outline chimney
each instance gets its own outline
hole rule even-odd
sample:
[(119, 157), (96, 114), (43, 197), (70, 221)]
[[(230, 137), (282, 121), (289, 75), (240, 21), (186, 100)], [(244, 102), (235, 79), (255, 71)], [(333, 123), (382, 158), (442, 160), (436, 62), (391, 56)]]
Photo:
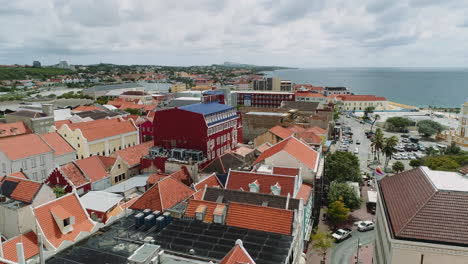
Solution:
[(287, 198), (286, 205), (286, 209), (285, 207), (286, 211), (289, 207), (290, 195), (290, 194), (291, 193), (288, 193)]
[(53, 110), (53, 105), (51, 104), (42, 104), (42, 109), (43, 113), (44, 113), (48, 116), (52, 116), (54, 115)]

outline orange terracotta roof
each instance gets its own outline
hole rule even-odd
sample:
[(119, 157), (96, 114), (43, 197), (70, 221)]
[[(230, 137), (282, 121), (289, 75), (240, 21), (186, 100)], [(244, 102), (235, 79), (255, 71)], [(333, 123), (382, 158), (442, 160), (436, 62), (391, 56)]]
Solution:
[(119, 150), (113, 153), (112, 156), (115, 157), (119, 156), (131, 167), (138, 165), (140, 162), (141, 157), (142, 157), (149, 154), (149, 148), (150, 148), (155, 145), (153, 141), (148, 141), (135, 146), (130, 147), (122, 150)]
[(245, 147), (242, 146), (232, 150), (232, 152), (237, 154), (243, 157), (247, 157), (246, 156), (254, 151), (255, 150), (247, 147)]
[(293, 220), (293, 211), (289, 210), (260, 206), (231, 202), (228, 209), (226, 220), (226, 224), (231, 226), (262, 231), (287, 235), (291, 235)]
[(65, 124), (70, 125), (68, 124), (72, 124), (73, 123), (69, 120), (63, 120), (59, 121), (55, 121), (55, 125), (56, 129), (60, 129), (61, 126)]
[(0, 183), (0, 188), (7, 182), (17, 183), (13, 190), (9, 193), (8, 197), (14, 200), (21, 201), (27, 203), (31, 203), (36, 195), (39, 191), (42, 185), (41, 183), (34, 181), (15, 177), (11, 177), (7, 176), (8, 177), (4, 177)]
[(318, 144), (322, 143), (322, 138), (317, 135), (313, 132), (307, 132), (303, 131), (305, 132), (301, 132), (296, 135), (297, 137), (298, 138), (309, 144)]
[(316, 126), (308, 128), (304, 131), (309, 132), (313, 132), (318, 135), (326, 135), (327, 133), (328, 132), (324, 129), (320, 127)]
[(51, 208), (50, 211), (57, 217), (62, 220), (69, 218), (69, 217), (73, 215), (64, 208), (61, 205), (57, 205), (57, 206)]
[(45, 142), (54, 150), (54, 154), (55, 156), (59, 156), (70, 153), (74, 152), (76, 150), (65, 140), (64, 140), (62, 136), (56, 132), (51, 132), (53, 133), (49, 133), (40, 135)]
[(242, 264), (240, 263), (247, 264), (255, 264), (255, 262), (244, 247), (243, 248), (242, 243), (237, 244), (238, 243), (236, 240), (236, 244), (228, 253), (221, 261), (220, 264)]
[(147, 180), (146, 183), (150, 185), (154, 185), (155, 184), (169, 175), (165, 174), (153, 173), (155, 174), (151, 174)]
[(83, 173), (80, 169), (74, 162), (60, 166), (59, 169), (63, 175), (65, 177), (72, 182), (73, 185), (77, 188), (81, 186), (89, 183), (88, 178), (87, 180)]
[(40, 154), (51, 152), (53, 150), (36, 134), (23, 134), (25, 135), (13, 136), (15, 137), (0, 138), (0, 151), (4, 152), (8, 158), (12, 160), (16, 160)]
[(118, 135), (131, 132), (137, 132), (137, 128), (133, 124), (131, 121), (123, 121), (119, 118), (113, 118), (111, 119), (104, 119), (91, 121), (87, 122), (75, 123), (69, 125), (70, 129), (73, 130), (80, 129), (83, 135), (88, 141), (88, 142), (100, 139)]
[(268, 149), (261, 154), (254, 163), (254, 165), (282, 151), (286, 152), (307, 166), (312, 169), (316, 169), (317, 164), (319, 156), (317, 152), (308, 146), (304, 143), (293, 137), (289, 137), (273, 146)]
[(130, 200), (126, 202), (121, 203), (120, 206), (123, 209), (129, 208), (132, 204), (133, 206), (133, 203), (139, 199), (139, 197), (134, 197), (136, 198), (133, 198)]
[(286, 128), (282, 127), (278, 125), (268, 130), (272, 133), (276, 135), (282, 139), (288, 138), (290, 136), (294, 134), (294, 132), (289, 130)]
[(170, 176), (175, 179), (180, 181), (188, 186), (192, 186), (190, 185), (194, 182), (193, 181), (187, 168), (185, 167), (187, 166), (182, 166), (181, 169), (169, 175)]
[(213, 173), (213, 174), (205, 178), (194, 185), (195, 190), (201, 190), (205, 188), (205, 184), (206, 185), (209, 187), (222, 187), (222, 185), (217, 177), (215, 173)]
[(87, 106), (85, 105), (81, 105), (77, 107), (72, 110), (71, 112), (75, 113), (79, 112), (88, 111), (99, 110), (97, 111), (102, 111), (104, 110), (94, 105)]
[(195, 217), (196, 212), (198, 212), (198, 209), (203, 207), (204, 206), (206, 208), (204, 222), (212, 223), (213, 221), (213, 214), (218, 205), (225, 206), (223, 205), (225, 204), (208, 201), (198, 200), (190, 200), (185, 212), (185, 216), (188, 217)]
[(296, 178), (292, 176), (286, 176), (260, 173), (240, 171), (231, 170), (227, 177), (226, 184), (226, 189), (238, 190), (242, 188), (245, 192), (250, 190), (249, 184), (257, 181), (260, 186), (259, 193), (272, 194), (271, 187), (278, 183), (281, 185), (281, 195), (285, 197), (288, 193), (292, 195), (294, 194), (294, 189)]
[(271, 144), (267, 142), (268, 143), (265, 143), (257, 147), (256, 150), (257, 150), (262, 153), (266, 150), (272, 146)]
[(299, 175), (300, 171), (300, 169), (298, 168), (278, 167), (276, 166), (277, 167), (273, 167), (272, 173), (275, 174), (282, 175), (295, 176)]
[(288, 129), (288, 130), (295, 133), (301, 132), (305, 130), (305, 128), (301, 126), (297, 125), (292, 125), (286, 128)]
[(310, 194), (312, 191), (312, 185), (303, 183), (300, 188), (295, 198), (298, 199), (303, 199), (304, 203), (305, 205), (309, 199)]
[(379, 97), (372, 95), (340, 95), (336, 98), (339, 99), (341, 99), (343, 101), (387, 101), (387, 99), (383, 97)]
[(119, 109), (124, 110), (129, 108), (130, 109), (140, 109), (146, 112), (147, 111), (152, 111), (158, 106), (156, 105), (147, 105), (131, 103), (123, 102), (125, 103), (120, 103)]
[(28, 179), (26, 175), (22, 172), (21, 171), (13, 173), (12, 173), (8, 175), (8, 176), (24, 179)]
[(168, 177), (158, 182), (149, 189), (136, 201), (130, 206), (130, 210), (131, 209), (143, 210), (148, 208), (154, 211), (158, 210), (161, 211), (169, 208), (192, 196), (195, 192), (190, 188), (179, 181), (171, 177)]
[(16, 246), (17, 243), (23, 243), (24, 254), (25, 260), (27, 260), (39, 254), (39, 250), (37, 238), (36, 234), (32, 231), (12, 238), (2, 243), (2, 247), (3, 253), (3, 258), (13, 262), (18, 262)]
[(311, 97), (322, 98), (326, 98), (323, 94), (319, 93), (305, 92), (296, 92), (295, 94), (296, 98), (299, 97)]
[(123, 208), (120, 206), (115, 206), (110, 212), (106, 214), (107, 218), (111, 218), (110, 217), (119, 215), (123, 212)]
[(22, 122), (16, 122), (12, 123), (0, 123), (0, 138), (4, 137), (13, 136), (32, 133), (30, 129)]
[(116, 159), (115, 157), (99, 156), (97, 156), (101, 162), (104, 166), (104, 167), (106, 170), (111, 168), (115, 163)]
[(202, 189), (197, 191), (193, 194), (192, 198), (195, 200), (203, 200), (204, 195), (204, 191), (206, 190)]
[[(76, 194), (68, 194), (57, 199), (49, 203), (47, 203), (35, 208), (34, 211), (37, 221), (40, 226), (45, 237), (56, 249), (65, 241), (74, 241), (81, 232), (89, 232), (93, 229), (94, 225), (88, 217), (81, 204)], [(57, 206), (66, 207), (68, 212), (75, 217), (75, 224), (73, 224), (73, 230), (67, 234), (63, 234), (59, 228), (51, 212), (52, 208), (56, 208)]]
[(92, 156), (87, 158), (78, 160), (75, 161), (78, 166), (91, 181), (91, 182), (95, 182), (105, 178), (109, 176), (104, 165), (98, 156)]

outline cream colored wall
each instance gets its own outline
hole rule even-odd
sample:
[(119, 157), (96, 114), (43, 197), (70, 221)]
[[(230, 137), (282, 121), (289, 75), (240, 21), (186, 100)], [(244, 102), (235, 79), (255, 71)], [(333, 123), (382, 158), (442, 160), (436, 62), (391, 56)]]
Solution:
[[(452, 264), (464, 264), (468, 263), (468, 250), (465, 248), (458, 247), (462, 250), (456, 251), (448, 250), (448, 248), (455, 248), (447, 246), (437, 245), (437, 247), (426, 247), (398, 248), (393, 247), (392, 252), (392, 261), (391, 263), (395, 264), (406, 263), (410, 264), (412, 263), (417, 264), (421, 263), (428, 264), (439, 264), (443, 263)], [(420, 259), (423, 258), (423, 261)]]
[(260, 135), (254, 139), (254, 147), (257, 147), (267, 142), (273, 145), (279, 142), (277, 139), (278, 137), (269, 131), (266, 132)]
[(79, 159), (88, 157), (89, 153), (88, 152), (86, 139), (83, 138), (81, 131), (77, 129), (73, 131), (67, 126), (63, 125), (57, 132), (71, 145), (76, 149), (76, 153)]
[(265, 164), (274, 166), (295, 167), (299, 167), (301, 168), (302, 176), (303, 181), (309, 183), (313, 183), (315, 178), (315, 173), (308, 167), (292, 156), (286, 152), (285, 151), (281, 151), (276, 154), (270, 157), (265, 160)]
[(179, 92), (186, 91), (186, 84), (173, 84), (171, 87), (171, 92), (174, 93)]
[[(128, 179), (128, 169), (129, 169), (126, 163), (119, 157), (116, 160), (116, 161), (110, 172), (111, 177), (111, 181), (112, 185), (116, 184), (115, 179), (115, 177), (121, 174), (125, 173), (125, 179)], [(120, 164), (120, 168), (119, 170), (119, 166)]]
[(95, 155), (102, 155), (103, 152), (105, 156), (106, 155), (108, 154), (106, 151), (106, 145), (104, 141), (102, 142), (95, 142), (97, 143), (91, 142), (89, 145), (89, 154), (94, 156)]
[(128, 148), (129, 146), (127, 145), (133, 146), (139, 144), (139, 140), (138, 133), (135, 133), (135, 134), (124, 136), (125, 144), (125, 146), (126, 144)]
[(375, 107), (375, 110), (388, 110), (388, 101), (346, 101), (342, 103), (345, 110), (354, 110), (356, 107), (356, 110), (363, 110), (367, 107), (371, 107), (369, 106)]
[(121, 147), (121, 140), (120, 138), (116, 138), (116, 139), (109, 140), (109, 151), (112, 153), (121, 149), (118, 148)]

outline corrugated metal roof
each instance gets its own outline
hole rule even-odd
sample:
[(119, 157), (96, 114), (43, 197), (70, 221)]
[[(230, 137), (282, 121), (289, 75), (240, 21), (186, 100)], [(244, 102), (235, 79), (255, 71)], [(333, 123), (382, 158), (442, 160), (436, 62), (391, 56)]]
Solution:
[(223, 104), (217, 103), (218, 102), (213, 102), (211, 103), (206, 103), (194, 104), (186, 106), (181, 107), (178, 109), (181, 109), (192, 112), (199, 113), (203, 115), (207, 115), (212, 114), (219, 112), (230, 110), (234, 109), (234, 107)]

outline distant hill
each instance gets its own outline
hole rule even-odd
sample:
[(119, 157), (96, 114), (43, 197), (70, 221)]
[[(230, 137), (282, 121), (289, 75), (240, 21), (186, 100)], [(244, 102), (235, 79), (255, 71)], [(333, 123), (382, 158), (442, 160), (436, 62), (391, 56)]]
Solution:
[(296, 69), (291, 67), (275, 66), (261, 66), (249, 64), (245, 64), (234, 62), (225, 62), (222, 64), (213, 64), (212, 66), (220, 67), (233, 68), (250, 69), (256, 71), (270, 71), (284, 69)]
[(39, 68), (20, 68), (0, 67), (0, 80), (13, 80), (36, 79), (46, 79), (58, 75), (64, 75), (73, 73), (71, 70), (65, 69), (47, 67)]

